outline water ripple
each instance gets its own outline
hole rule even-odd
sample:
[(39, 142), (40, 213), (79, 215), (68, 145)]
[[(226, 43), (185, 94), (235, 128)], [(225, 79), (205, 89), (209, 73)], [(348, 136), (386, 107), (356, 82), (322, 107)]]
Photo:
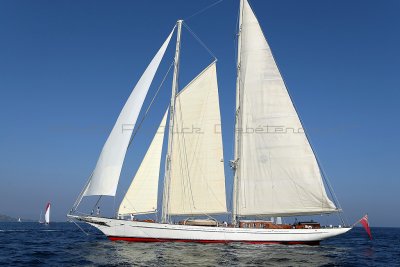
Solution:
[(324, 242), (319, 246), (252, 245), (235, 243), (227, 244), (162, 243), (136, 243), (114, 242), (109, 241), (100, 233), (86, 225), (82, 226), (87, 230), (91, 230), (92, 235), (87, 236), (80, 232), (75, 225), (68, 223), (54, 223), (49, 226), (40, 225), (36, 223), (0, 223), (0, 265), (13, 266), (189, 266), (333, 266), (400, 266), (400, 228), (373, 228), (374, 240), (369, 241), (362, 229), (356, 228), (344, 235)]

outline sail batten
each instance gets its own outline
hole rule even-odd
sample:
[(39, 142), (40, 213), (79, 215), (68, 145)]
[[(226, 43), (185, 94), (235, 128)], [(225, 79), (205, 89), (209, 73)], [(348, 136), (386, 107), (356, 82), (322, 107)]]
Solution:
[(327, 213), (336, 211), (336, 207), (328, 198), (324, 187), (320, 170), (314, 154), (305, 134), (300, 120), (289, 95), (287, 89), (259, 24), (247, 0), (242, 0), (242, 12), (240, 38), (240, 66), (238, 70), (240, 98), (239, 104), (240, 112), (240, 119), (237, 131), (241, 129), (240, 136), (238, 162), (238, 172), (234, 197), (236, 215), (241, 216), (265, 215), (278, 216), (304, 215), (308, 214)]
[(127, 149), (132, 133), (132, 129), (136, 122), (146, 96), (149, 88), (170, 41), (174, 28), (148, 66), (136, 85), (124, 106), (103, 148), (87, 187), (84, 192), (83, 196), (100, 195), (115, 196), (120, 174)]
[(167, 116), (168, 110), (167, 110), (151, 143), (128, 190), (123, 199), (120, 205), (118, 212), (119, 215), (134, 214), (147, 214), (157, 212), (158, 188), (162, 149)]
[(197, 215), (226, 213), (225, 179), (223, 162), (222, 139), (219, 127), (221, 122), (220, 117), (218, 92), (215, 61), (213, 62), (177, 95), (175, 104), (174, 135), (172, 142), (170, 188), (168, 196), (168, 215)]

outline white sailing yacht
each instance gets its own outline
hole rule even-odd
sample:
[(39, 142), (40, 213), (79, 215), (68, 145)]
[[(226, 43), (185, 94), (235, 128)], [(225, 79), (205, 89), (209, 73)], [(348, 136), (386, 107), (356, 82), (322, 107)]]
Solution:
[[(298, 244), (317, 244), (322, 240), (345, 233), (352, 228), (343, 225), (324, 227), (315, 222), (284, 224), (281, 217), (287, 217), (334, 213), (342, 213), (338, 202), (329, 199), (323, 182), (325, 178), (309, 142), (262, 30), (252, 9), (247, 0), (241, 0), (239, 14), (236, 101), (235, 154), (230, 166), (234, 169), (234, 180), (232, 200), (232, 221), (221, 223), (210, 218), (215, 215), (227, 213), (222, 137), (215, 132), (215, 126), (221, 123), (220, 116), (216, 66), (215, 60), (179, 92), (178, 84), (182, 21), (179, 20), (139, 80), (123, 108), (104, 146), (94, 170), (88, 181), (68, 215), (69, 218), (86, 222), (97, 228), (112, 240), (122, 240), (136, 242), (199, 242), (203, 243), (234, 242)], [(133, 133), (121, 130), (123, 124), (135, 125), (150, 85), (175, 30), (177, 34), (172, 90), (170, 104), (161, 121), (159, 129), (164, 129), (168, 120), (168, 150), (165, 156), (165, 165), (161, 221), (135, 219), (137, 215), (157, 213), (157, 208), (160, 168), (164, 135), (156, 133), (114, 218), (109, 218), (81, 213), (76, 210), (85, 196), (115, 196), (123, 161)], [(176, 223), (172, 222), (177, 216), (189, 218)], [(202, 130), (198, 133), (184, 131), (194, 127)]]

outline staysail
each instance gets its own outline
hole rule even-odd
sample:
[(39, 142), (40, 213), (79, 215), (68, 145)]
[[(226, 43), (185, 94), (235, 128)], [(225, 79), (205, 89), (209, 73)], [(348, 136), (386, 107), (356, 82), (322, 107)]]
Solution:
[(224, 170), (222, 140), (220, 128), (221, 121), (220, 116), (216, 69), (215, 61), (185, 87), (176, 97), (175, 108), (174, 133), (172, 142), (171, 171), (168, 198), (168, 215), (188, 215), (222, 213), (226, 213), (225, 179)]
[(115, 196), (119, 178), (126, 152), (132, 132), (132, 129), (135, 124), (151, 83), (166, 50), (174, 30), (173, 30), (168, 37), (148, 66), (133, 90), (122, 110), (103, 148), (87, 188), (84, 193), (85, 196), (96, 195), (102, 195)]
[(240, 144), (237, 167), (238, 179), (234, 195), (236, 203), (236, 215), (242, 216), (259, 215), (288, 216), (332, 212), (336, 210), (335, 206), (327, 196), (323, 183), (321, 173), (314, 154), (306, 136), (299, 118), (260, 26), (247, 0), (241, 0), (242, 17), (241, 21), (239, 67), (238, 75), (239, 79), (239, 119)]
[(137, 171), (133, 180), (125, 196), (120, 205), (118, 212), (119, 215), (152, 213), (157, 211), (158, 187), (161, 158), (166, 121), (168, 110), (167, 110), (153, 139), (138, 170)]

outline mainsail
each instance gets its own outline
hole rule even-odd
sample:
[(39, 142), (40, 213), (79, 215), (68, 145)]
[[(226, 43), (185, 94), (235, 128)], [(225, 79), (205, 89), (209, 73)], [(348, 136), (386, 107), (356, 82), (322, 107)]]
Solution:
[(153, 139), (138, 170), (137, 171), (133, 180), (125, 196), (120, 205), (118, 212), (119, 215), (130, 214), (142, 214), (156, 212), (157, 210), (158, 183), (159, 179), (161, 158), (166, 121), (168, 110), (167, 110)]
[(45, 211), (45, 223), (48, 224), (50, 223), (50, 210), (51, 204), (49, 203), (47, 203)]
[[(115, 196), (121, 170), (129, 142), (132, 133), (132, 129), (135, 124), (146, 96), (149, 88), (168, 45), (174, 30), (170, 34), (151, 62), (148, 66), (135, 87), (124, 106), (105, 144), (103, 148), (89, 183), (84, 193), (85, 196), (96, 195), (104, 195)], [(124, 128), (128, 125), (127, 129)]]
[(226, 206), (225, 181), (224, 170), (222, 140), (220, 129), (220, 116), (216, 68), (215, 61), (193, 80), (177, 95), (175, 105), (174, 131), (172, 143), (171, 170), (168, 198), (168, 214), (171, 215), (223, 213), (227, 211)]
[(237, 216), (260, 215), (287, 216), (332, 212), (336, 210), (335, 205), (328, 198), (324, 187), (320, 170), (314, 154), (306, 136), (299, 118), (260, 26), (248, 2), (244, 0), (241, 7), (240, 46), (238, 79), (239, 93), (238, 108), (240, 117), (237, 131), (240, 139), (237, 157), (238, 162), (237, 166), (238, 178), (234, 196)]

